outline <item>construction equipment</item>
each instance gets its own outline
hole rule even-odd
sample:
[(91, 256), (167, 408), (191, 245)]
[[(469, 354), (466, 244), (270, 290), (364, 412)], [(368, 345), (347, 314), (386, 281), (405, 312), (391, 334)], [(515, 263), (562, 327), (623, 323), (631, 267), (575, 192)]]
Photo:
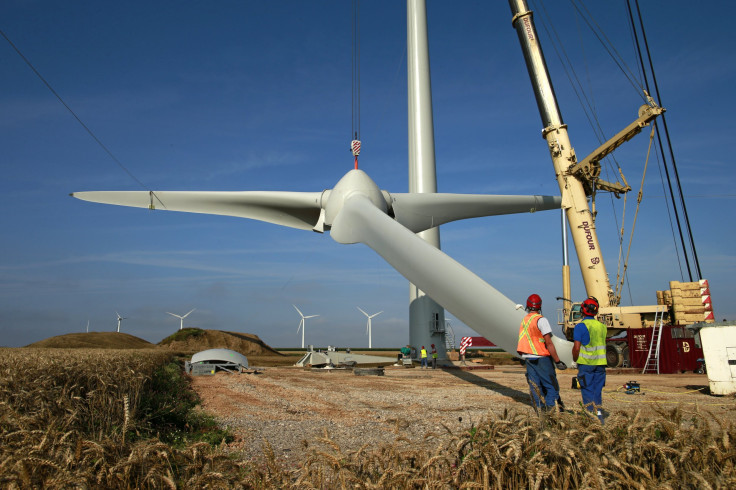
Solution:
[[(631, 139), (665, 111), (647, 94), (647, 104), (640, 107), (637, 119), (582, 160), (578, 160), (568, 136), (567, 125), (563, 122), (531, 13), (524, 0), (509, 0), (513, 16), (512, 25), (516, 29), (532, 84), (543, 125), (542, 135), (548, 146), (562, 198), (565, 260), (563, 270), (562, 315), (558, 322), (570, 340), (574, 326), (583, 319), (579, 303), (571, 302), (570, 280), (566, 254), (566, 221), (569, 226), (587, 295), (596, 297), (600, 306), (597, 318), (607, 326), (610, 338), (630, 328), (654, 327), (656, 322), (681, 325), (705, 321), (714, 321), (707, 280), (689, 283), (670, 282), (670, 290), (657, 292), (657, 304), (638, 306), (621, 306), (621, 292), (613, 289), (606, 270), (596, 230), (595, 196), (597, 192), (610, 192), (618, 196), (631, 190), (621, 171), (621, 182), (607, 182), (600, 179), (601, 169), (600, 161), (625, 142)], [(624, 340), (610, 342), (610, 349), (621, 351)], [(624, 361), (624, 356), (616, 355), (612, 359), (619, 367)]]

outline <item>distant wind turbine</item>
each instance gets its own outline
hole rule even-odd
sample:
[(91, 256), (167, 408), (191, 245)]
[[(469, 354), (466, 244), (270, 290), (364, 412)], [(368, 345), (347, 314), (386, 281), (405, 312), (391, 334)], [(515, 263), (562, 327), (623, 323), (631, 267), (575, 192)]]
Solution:
[(380, 315), (383, 311), (381, 311), (372, 315), (370, 315), (359, 307), (356, 308), (363, 313), (367, 318), (367, 333), (369, 341), (369, 349), (372, 348), (372, 333), (371, 335), (372, 326), (371, 322), (373, 317)]
[(90, 322), (88, 318), (86, 329), (86, 333), (89, 333), (89, 326)]
[(170, 312), (166, 312), (169, 314), (180, 319), (180, 330), (184, 329), (183, 328), (183, 322), (184, 318), (185, 318), (194, 311), (196, 310), (196, 308), (189, 311), (189, 312), (182, 316)]
[(117, 320), (118, 318), (117, 327), (117, 332), (119, 333), (122, 320), (124, 320), (128, 318), (126, 317), (121, 317), (119, 313), (116, 310)]
[(305, 316), (294, 304), (293, 306), (299, 314), (301, 318), (298, 329), (297, 328), (297, 332), (298, 334), (300, 329), (302, 334), (301, 343), (301, 348), (304, 348), (305, 326), (305, 320), (309, 318), (317, 317), (320, 315), (313, 315)]

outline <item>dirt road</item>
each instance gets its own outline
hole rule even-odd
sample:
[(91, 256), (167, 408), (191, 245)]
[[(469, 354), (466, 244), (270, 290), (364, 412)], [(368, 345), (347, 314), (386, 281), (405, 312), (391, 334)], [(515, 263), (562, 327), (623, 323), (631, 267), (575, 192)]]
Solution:
[[(488, 370), (430, 369), (387, 367), (384, 376), (357, 376), (351, 371), (319, 371), (293, 367), (269, 367), (261, 374), (219, 375), (194, 377), (193, 386), (202, 398), (204, 409), (237, 434), (238, 440), (231, 445), (232, 449), (242, 451), (248, 456), (261, 456), (263, 440), (268, 440), (279, 458), (287, 462), (295, 462), (303, 456), (305, 448), (330, 443), (321, 439), (324, 435), (344, 449), (357, 449), (366, 444), (378, 444), (392, 441), (401, 435), (418, 444), (436, 445), (446, 441), (450, 434), (466, 430), (486, 417), (489, 411), (502, 412), (506, 409), (532, 411), (523, 366), (505, 365)], [(612, 413), (642, 410), (644, 414), (662, 413), (679, 407), (682, 412), (736, 423), (736, 398), (709, 396), (707, 375), (686, 374), (676, 375), (647, 375), (609, 372), (603, 398), (605, 408)], [(574, 369), (558, 373), (562, 399), (568, 410), (579, 410), (580, 392), (571, 388)], [(630, 380), (639, 381), (641, 393), (625, 394), (622, 386)]]

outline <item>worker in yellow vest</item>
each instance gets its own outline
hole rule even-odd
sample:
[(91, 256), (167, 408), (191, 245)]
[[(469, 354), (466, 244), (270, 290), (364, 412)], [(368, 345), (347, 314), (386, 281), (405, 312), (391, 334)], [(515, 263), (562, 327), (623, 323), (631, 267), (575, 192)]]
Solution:
[(586, 409), (596, 414), (599, 420), (603, 423), (602, 404), (602, 390), (605, 385), (606, 377), (606, 345), (607, 327), (595, 318), (599, 308), (598, 300), (592, 296), (581, 303), (581, 311), (583, 315), (583, 320), (575, 326), (573, 333), (573, 347), (572, 351), (573, 359), (578, 364), (578, 382), (580, 386), (583, 404)]
[(422, 369), (424, 368), (428, 368), (427, 357), (427, 351), (425, 347), (426, 346), (422, 346), (420, 352), (421, 364), (420, 368)]
[(549, 410), (554, 409), (556, 403), (560, 404), (560, 410), (562, 410), (561, 401), (559, 403), (559, 386), (556, 375), (555, 367), (562, 370), (567, 368), (566, 364), (560, 360), (552, 340), (552, 331), (549, 322), (541, 313), (542, 301), (540, 296), (532, 293), (527, 300), (527, 313), (520, 326), (517, 350), (526, 365), (526, 375), (535, 408)]

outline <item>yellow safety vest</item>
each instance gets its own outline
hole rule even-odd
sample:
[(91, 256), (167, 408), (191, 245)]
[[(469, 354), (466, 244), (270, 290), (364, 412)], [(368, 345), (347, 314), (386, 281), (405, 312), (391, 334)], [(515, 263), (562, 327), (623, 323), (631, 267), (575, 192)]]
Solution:
[(529, 312), (520, 325), (519, 336), (517, 347), (519, 353), (531, 354), (541, 356), (549, 356), (551, 355), (546, 346), (545, 340), (538, 327), (538, 322), (542, 315), (535, 312)]
[(426, 349), (421, 349), (421, 358), (427, 358), (427, 353)]
[(605, 325), (599, 321), (594, 319), (584, 319), (582, 323), (585, 325), (588, 330), (590, 338), (589, 344), (585, 345), (581, 345), (581, 347), (577, 363), (587, 365), (607, 365), (606, 354), (606, 343), (607, 329)]

